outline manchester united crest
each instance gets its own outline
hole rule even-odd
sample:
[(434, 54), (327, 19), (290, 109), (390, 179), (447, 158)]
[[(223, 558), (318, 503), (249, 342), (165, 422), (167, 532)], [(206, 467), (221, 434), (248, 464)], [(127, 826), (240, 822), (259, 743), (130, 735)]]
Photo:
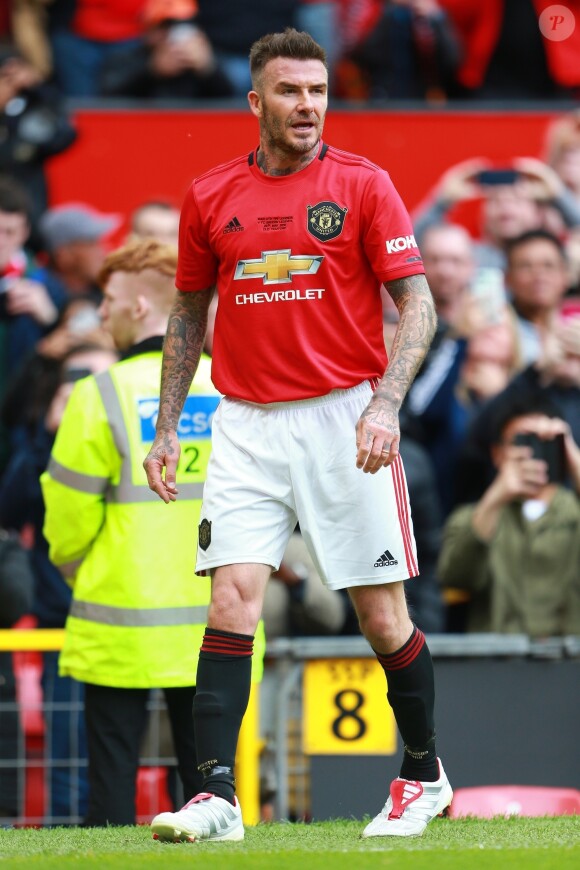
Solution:
[(342, 208), (333, 202), (328, 201), (324, 201), (312, 206), (307, 206), (307, 227), (309, 232), (318, 239), (324, 242), (335, 238), (341, 234), (344, 224), (347, 208)]
[(211, 527), (212, 523), (204, 518), (199, 525), (198, 531), (198, 535), (199, 545), (202, 550), (206, 551), (211, 543)]

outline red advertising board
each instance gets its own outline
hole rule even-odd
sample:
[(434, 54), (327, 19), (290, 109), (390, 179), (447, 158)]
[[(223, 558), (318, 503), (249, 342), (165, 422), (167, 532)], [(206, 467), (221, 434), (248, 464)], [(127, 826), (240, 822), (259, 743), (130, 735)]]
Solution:
[[(179, 203), (191, 179), (216, 164), (233, 158), (257, 145), (256, 119), (246, 110), (181, 110), (81, 109), (74, 114), (80, 137), (68, 151), (52, 160), (48, 168), (52, 202), (84, 201), (102, 210), (127, 214), (140, 203), (151, 198), (169, 198)], [(546, 128), (555, 115), (547, 112), (475, 112), (334, 110), (329, 112), (324, 139), (338, 147), (363, 154), (389, 171), (409, 209), (416, 207), (446, 168), (462, 160), (482, 155), (498, 166), (507, 165), (513, 156), (542, 156)]]

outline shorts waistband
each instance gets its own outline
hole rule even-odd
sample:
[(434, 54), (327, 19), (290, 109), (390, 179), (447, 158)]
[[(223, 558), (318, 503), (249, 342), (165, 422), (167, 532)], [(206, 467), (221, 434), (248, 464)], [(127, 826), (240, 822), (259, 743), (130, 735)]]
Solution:
[(327, 394), (300, 400), (270, 403), (256, 403), (227, 396), (225, 398), (229, 401), (246, 405), (266, 410), (287, 409), (294, 409), (304, 407), (314, 407), (342, 401), (363, 393), (372, 392), (372, 387), (370, 381), (366, 380), (361, 383), (353, 387), (344, 389), (336, 389)]

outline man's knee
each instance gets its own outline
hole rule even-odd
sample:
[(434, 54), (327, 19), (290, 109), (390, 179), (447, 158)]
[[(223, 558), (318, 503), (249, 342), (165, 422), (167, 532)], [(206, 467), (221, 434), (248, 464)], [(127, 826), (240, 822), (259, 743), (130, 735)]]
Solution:
[(373, 648), (385, 653), (391, 652), (403, 645), (408, 638), (412, 630), (412, 625), (408, 612), (402, 584), (391, 584), (372, 587), (361, 587), (349, 590), (359, 621), (361, 631)]
[(266, 584), (270, 569), (265, 566), (254, 566), (257, 570), (252, 571), (250, 566), (227, 566), (217, 569), (212, 580), (212, 594), (208, 614), (208, 625), (216, 629), (250, 635), (254, 635), (260, 618)]

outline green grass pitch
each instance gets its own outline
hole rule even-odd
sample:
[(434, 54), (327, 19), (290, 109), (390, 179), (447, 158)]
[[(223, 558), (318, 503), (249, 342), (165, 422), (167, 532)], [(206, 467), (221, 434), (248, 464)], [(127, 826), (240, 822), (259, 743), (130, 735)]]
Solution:
[(566, 870), (580, 867), (580, 816), (550, 818), (535, 818), (435, 820), (421, 838), (398, 838), (360, 839), (363, 822), (342, 820), (305, 825), (277, 823), (247, 828), (245, 841), (238, 843), (164, 844), (153, 841), (147, 827), (130, 827), (99, 829), (65, 828), (43, 829), (0, 829), (0, 865), (3, 870), (26, 867), (32, 870), (69, 870), (74, 867), (101, 870), (130, 870), (139, 868), (194, 868), (235, 870), (373, 870), (517, 870)]

